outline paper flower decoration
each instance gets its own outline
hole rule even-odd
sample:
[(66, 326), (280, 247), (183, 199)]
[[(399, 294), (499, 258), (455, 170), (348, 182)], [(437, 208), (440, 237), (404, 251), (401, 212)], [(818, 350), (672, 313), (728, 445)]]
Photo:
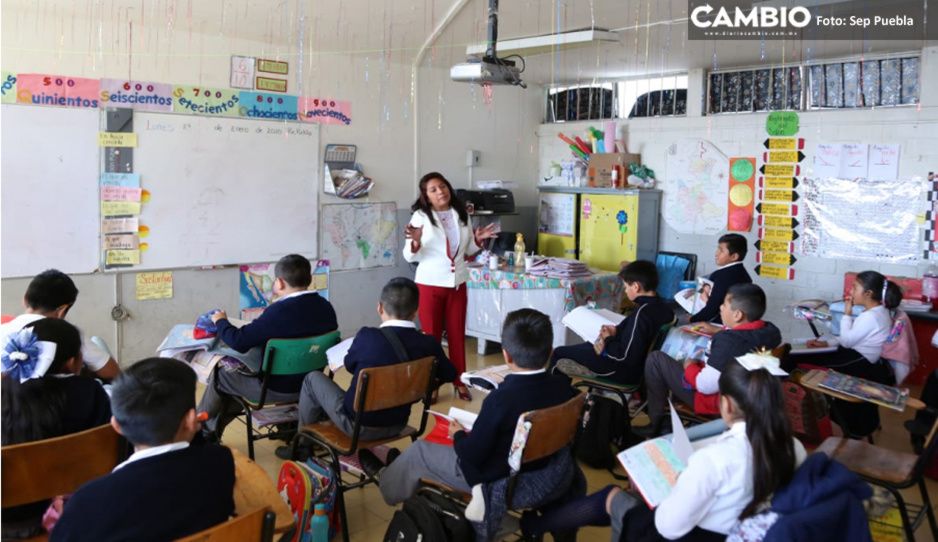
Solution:
[(627, 213), (623, 210), (619, 210), (616, 216), (617, 223), (619, 224), (620, 240), (620, 244), (624, 243), (624, 234), (628, 232), (628, 217)]
[(3, 373), (21, 382), (33, 377), (35, 373), (40, 360), (40, 347), (39, 342), (32, 330), (27, 328), (11, 335), (3, 349), (0, 359)]

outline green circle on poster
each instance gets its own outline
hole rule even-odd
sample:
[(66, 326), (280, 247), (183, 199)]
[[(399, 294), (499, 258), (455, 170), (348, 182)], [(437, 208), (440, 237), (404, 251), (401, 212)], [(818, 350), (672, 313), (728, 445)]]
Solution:
[(741, 182), (746, 181), (751, 178), (754, 172), (753, 163), (745, 159), (735, 160), (731, 170), (731, 174), (734, 179)]

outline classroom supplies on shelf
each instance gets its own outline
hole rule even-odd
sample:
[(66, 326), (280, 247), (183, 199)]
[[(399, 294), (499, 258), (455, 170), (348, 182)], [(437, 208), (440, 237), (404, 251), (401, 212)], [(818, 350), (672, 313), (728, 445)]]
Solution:
[(829, 371), (824, 379), (819, 383), (820, 387), (895, 410), (902, 412), (909, 397), (909, 389), (903, 389), (878, 383), (833, 371)]
[(575, 309), (563, 317), (562, 322), (566, 327), (573, 331), (587, 342), (595, 342), (599, 337), (602, 327), (608, 325), (616, 326), (624, 320), (625, 316), (606, 309), (592, 309), (586, 306), (582, 306)]
[(531, 275), (543, 276), (563, 279), (589, 276), (592, 274), (587, 265), (577, 260), (562, 258), (547, 258), (535, 256), (531, 266), (527, 273)]

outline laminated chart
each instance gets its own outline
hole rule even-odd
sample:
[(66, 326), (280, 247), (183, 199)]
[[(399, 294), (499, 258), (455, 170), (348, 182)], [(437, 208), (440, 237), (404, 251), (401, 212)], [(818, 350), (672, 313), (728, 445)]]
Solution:
[(804, 139), (796, 136), (800, 125), (796, 112), (772, 112), (766, 120), (766, 130), (770, 137), (763, 141), (764, 151), (761, 156), (763, 163), (759, 170), (761, 174), (758, 180), (758, 198), (760, 202), (756, 207), (757, 212), (758, 235), (756, 260), (759, 264), (755, 270), (760, 276), (781, 280), (793, 280), (794, 274), (792, 267), (797, 260), (793, 255), (794, 241), (800, 237), (796, 229), (800, 223), (796, 217), (798, 213), (798, 201), (802, 198), (797, 189), (800, 185), (801, 163), (804, 159)]
[(729, 192), (727, 231), (746, 232), (750, 231), (753, 221), (755, 178), (756, 169), (755, 164), (755, 158), (749, 157), (732, 157), (730, 161)]

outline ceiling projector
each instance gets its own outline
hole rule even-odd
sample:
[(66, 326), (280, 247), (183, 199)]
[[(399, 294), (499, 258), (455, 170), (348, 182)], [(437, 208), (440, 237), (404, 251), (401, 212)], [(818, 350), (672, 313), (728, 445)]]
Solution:
[(526, 88), (525, 84), (521, 79), (520, 75), (521, 71), (513, 61), (486, 56), (482, 58), (476, 57), (467, 58), (467, 62), (454, 65), (451, 69), (450, 73), (452, 81), (498, 85), (516, 85)]
[[(483, 57), (470, 56), (465, 63), (454, 65), (451, 69), (450, 75), (453, 81), (475, 83), (486, 85), (516, 85), (526, 89), (526, 86), (519, 76), (524, 70), (524, 59), (518, 55), (511, 55), (505, 58), (498, 58), (496, 50), (498, 0), (488, 0), (488, 18), (486, 43), (487, 47)], [(508, 60), (508, 58), (518, 58), (521, 62), (520, 70), (514, 61)]]

